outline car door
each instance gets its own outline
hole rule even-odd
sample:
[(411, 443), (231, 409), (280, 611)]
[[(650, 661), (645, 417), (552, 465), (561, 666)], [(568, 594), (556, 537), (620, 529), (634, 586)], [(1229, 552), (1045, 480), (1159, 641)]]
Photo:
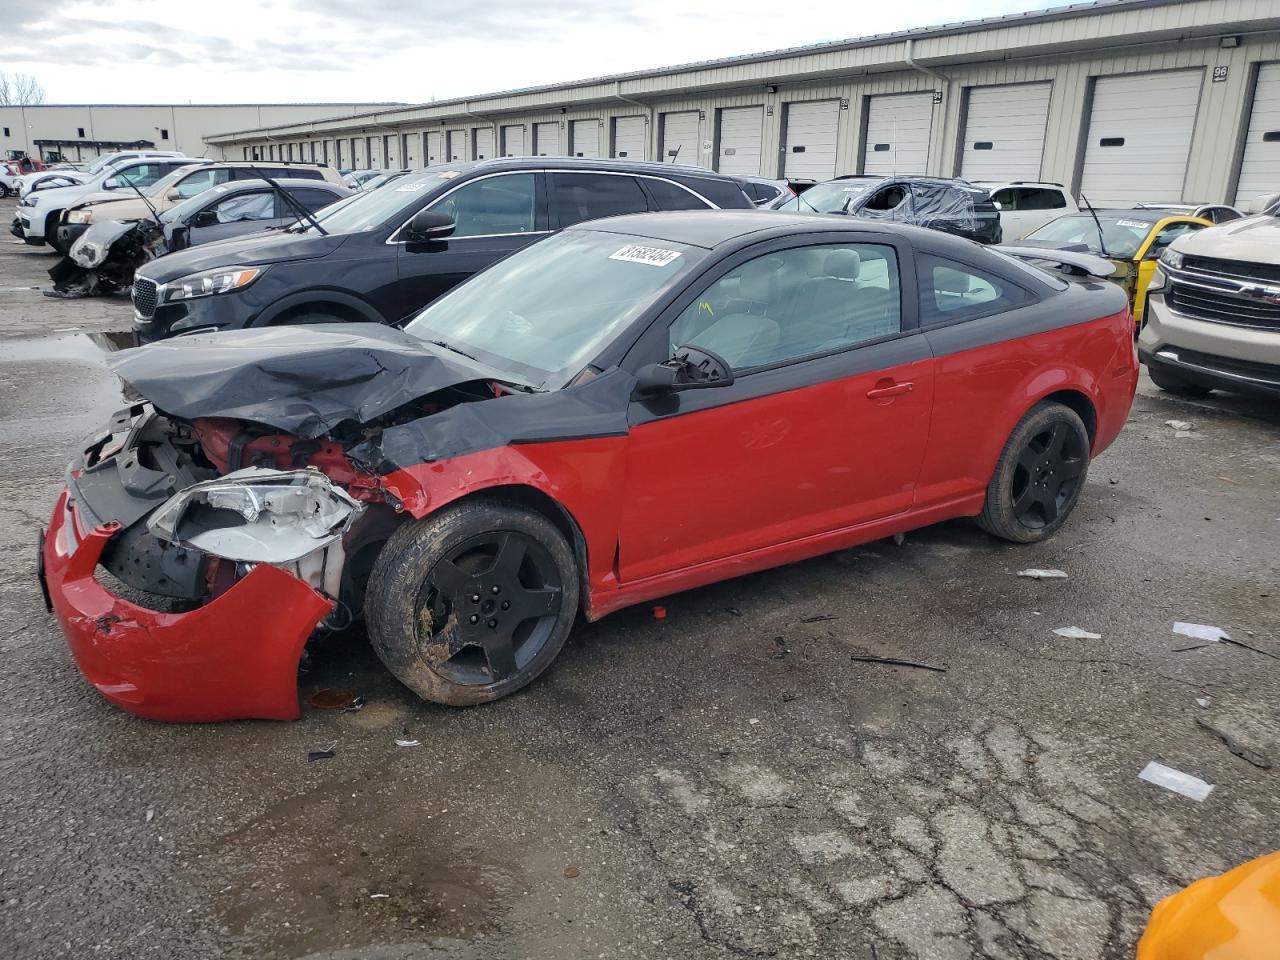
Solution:
[(910, 510), (926, 444), (932, 403), (932, 357), (915, 324), (914, 290), (900, 278), (910, 274), (910, 250), (898, 240), (876, 235), (842, 234), (763, 244), (736, 255), (686, 292), (651, 327), (628, 357), (628, 367), (661, 361), (683, 344), (717, 352), (734, 369), (735, 381), (728, 386), (632, 400), (618, 560), (621, 581), (633, 581), (863, 524)]
[[(518, 249), (547, 234), (546, 214), (539, 187), (541, 174), (531, 171), (515, 171), (479, 177), (462, 183), (430, 203), (425, 209), (453, 216), (456, 230), (447, 240), (421, 244), (407, 242), (403, 228), (388, 241), (399, 244), (397, 263), (400, 279), (397, 309), (401, 318), (411, 315), (462, 281)], [(392, 183), (383, 188), (390, 191), (409, 189)]]
[(1134, 288), (1131, 292), (1132, 310), (1136, 325), (1141, 326), (1144, 320), (1147, 291), (1153, 278), (1160, 254), (1180, 236), (1203, 229), (1209, 223), (1198, 223), (1190, 219), (1160, 223), (1135, 257), (1136, 268)]

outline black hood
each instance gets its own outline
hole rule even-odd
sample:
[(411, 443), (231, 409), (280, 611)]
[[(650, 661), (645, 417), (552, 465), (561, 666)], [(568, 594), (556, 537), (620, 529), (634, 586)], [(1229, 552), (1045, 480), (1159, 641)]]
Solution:
[(233, 266), (257, 266), (280, 262), (322, 258), (337, 250), (347, 238), (347, 234), (290, 233), (283, 231), (265, 231), (244, 237), (230, 238), (176, 252), (146, 265), (138, 274), (159, 283), (164, 283), (210, 269)]
[(229, 417), (267, 425), (307, 439), (324, 435), (346, 420), (364, 424), (435, 391), (472, 381), (492, 378), (494, 373), (459, 356), (437, 353), (431, 345), (397, 329), (367, 322), (273, 327), (174, 338), (110, 355), (107, 362), (111, 370), (164, 413), (189, 420), (199, 417)]

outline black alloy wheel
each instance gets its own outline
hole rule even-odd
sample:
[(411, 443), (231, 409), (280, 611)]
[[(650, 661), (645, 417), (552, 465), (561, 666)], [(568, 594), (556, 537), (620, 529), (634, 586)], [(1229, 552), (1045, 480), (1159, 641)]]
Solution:
[(1086, 467), (1088, 452), (1078, 435), (1059, 420), (1030, 439), (1024, 447), (1013, 475), (1012, 504), (1015, 517), (1031, 530), (1054, 525), (1067, 502), (1071, 502)]
[(454, 684), (479, 685), (504, 682), (534, 660), (554, 632), (563, 599), (563, 590), (555, 564), (546, 548), (529, 536), (515, 531), (492, 531), (468, 538), (435, 563), (419, 590), (416, 619), (419, 648), (433, 670)]
[(1091, 448), (1090, 436), (1079, 414), (1063, 403), (1044, 401), (1032, 408), (1017, 424), (1006, 442), (988, 486), (983, 510), (976, 520), (988, 533), (1013, 542), (1026, 543), (1044, 539), (1064, 523), (1076, 505), (1086, 482)]
[(379, 552), (369, 576), (365, 602), (370, 641), (380, 659), (397, 678), (424, 699), (457, 707), (497, 700), (522, 688), (546, 670), (564, 645), (577, 615), (580, 579), (576, 556), (561, 527), (543, 514), (504, 500), (481, 497), (445, 507), (419, 521), (410, 521), (396, 530)]

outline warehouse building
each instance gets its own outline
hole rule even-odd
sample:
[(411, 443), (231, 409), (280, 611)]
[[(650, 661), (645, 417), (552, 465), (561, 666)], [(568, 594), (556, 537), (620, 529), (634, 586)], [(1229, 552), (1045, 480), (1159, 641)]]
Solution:
[(122, 149), (143, 148), (179, 151), (198, 157), (207, 149), (205, 139), (217, 132), (248, 126), (274, 125), (360, 114), (401, 104), (379, 103), (314, 103), (306, 104), (214, 105), (68, 105), (0, 106), (0, 159), (15, 154), (44, 159), (52, 157), (79, 162)]
[(522, 154), (627, 157), (698, 165), (735, 174), (821, 179), (846, 174), (928, 174), (982, 180), (1048, 180), (1067, 184), (1094, 202), (1246, 200), (1262, 192), (1280, 191), (1280, 5), (1274, 0), (1103, 0), (1061, 8), (614, 76), (299, 123), (265, 125), (207, 138), (211, 149), (231, 158), (313, 156), (344, 167), (431, 165), (449, 161)]

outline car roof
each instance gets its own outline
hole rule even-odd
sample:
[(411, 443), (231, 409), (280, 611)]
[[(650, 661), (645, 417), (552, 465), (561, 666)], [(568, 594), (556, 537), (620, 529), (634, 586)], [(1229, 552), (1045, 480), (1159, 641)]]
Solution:
[(914, 226), (855, 218), (837, 214), (813, 214), (754, 209), (740, 210), (705, 210), (673, 211), (623, 215), (577, 224), (566, 229), (615, 233), (674, 242), (709, 249), (748, 238), (761, 239), (807, 233), (852, 232), (907, 236), (912, 242), (921, 241), (930, 246), (954, 246), (961, 250), (971, 250), (975, 245), (973, 241)]
[(674, 175), (742, 182), (743, 178), (719, 173), (706, 168), (689, 165), (609, 158), (589, 158), (561, 156), (522, 156), (435, 165), (419, 172), (437, 172), (451, 170), (461, 173), (483, 170), (555, 169), (582, 170), (597, 170), (638, 173), (653, 175)]
[[(276, 184), (286, 188), (292, 187), (303, 188), (326, 188), (336, 193), (344, 193), (349, 192), (345, 187), (323, 180), (317, 180), (313, 178), (287, 178), (271, 177), (272, 181)], [(211, 188), (222, 194), (243, 192), (254, 189), (260, 189), (267, 185), (266, 180), (252, 179), (235, 180)], [(199, 196), (204, 194), (195, 194)]]
[[(1093, 208), (1099, 216), (1114, 217), (1149, 223), (1155, 223), (1162, 220), (1180, 216), (1178, 213), (1160, 209), (1110, 208)], [(1091, 217), (1088, 207), (1080, 209), (1079, 213), (1070, 213), (1063, 215), (1073, 217), (1080, 216)]]

